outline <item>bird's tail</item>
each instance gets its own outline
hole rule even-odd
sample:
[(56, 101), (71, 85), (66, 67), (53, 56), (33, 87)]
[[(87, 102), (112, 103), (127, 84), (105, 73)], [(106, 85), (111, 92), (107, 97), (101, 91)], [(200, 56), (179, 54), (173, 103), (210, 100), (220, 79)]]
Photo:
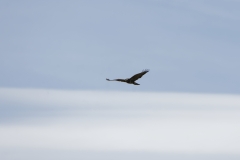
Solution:
[(135, 85), (141, 85), (135, 82), (132, 83)]

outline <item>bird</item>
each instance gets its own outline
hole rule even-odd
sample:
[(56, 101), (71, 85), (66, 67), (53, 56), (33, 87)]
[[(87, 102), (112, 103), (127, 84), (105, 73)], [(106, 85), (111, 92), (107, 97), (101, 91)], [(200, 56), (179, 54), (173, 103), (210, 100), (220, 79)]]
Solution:
[(142, 77), (144, 75), (148, 72), (150, 71), (147, 69), (146, 69), (141, 72), (132, 76), (131, 78), (123, 79), (115, 79), (111, 80), (107, 78), (105, 79), (108, 81), (115, 81), (124, 82), (130, 84), (137, 85), (141, 85), (135, 82), (135, 81)]

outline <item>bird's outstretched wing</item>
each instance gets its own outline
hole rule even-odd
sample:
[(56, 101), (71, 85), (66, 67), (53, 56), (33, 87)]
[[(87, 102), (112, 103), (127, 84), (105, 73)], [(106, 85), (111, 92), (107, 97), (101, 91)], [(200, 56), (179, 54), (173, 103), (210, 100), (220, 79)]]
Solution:
[(150, 71), (147, 69), (145, 70), (144, 70), (140, 73), (136, 74), (130, 78), (131, 81), (135, 81), (142, 77), (142, 76), (148, 72)]
[(111, 80), (109, 79), (105, 79), (108, 81), (115, 81), (126, 82), (126, 80), (124, 79), (115, 79)]

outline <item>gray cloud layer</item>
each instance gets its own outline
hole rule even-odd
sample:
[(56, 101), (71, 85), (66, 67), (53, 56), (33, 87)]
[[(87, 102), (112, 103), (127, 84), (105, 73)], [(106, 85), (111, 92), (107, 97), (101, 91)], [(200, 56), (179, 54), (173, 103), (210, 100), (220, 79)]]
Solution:
[[(128, 155), (136, 156), (143, 154), (142, 159), (147, 159), (143, 156), (169, 157), (169, 159), (175, 159), (179, 155), (183, 160), (186, 153), (190, 157), (219, 157), (226, 159), (224, 155), (228, 155), (233, 159), (239, 156), (239, 140), (240, 128), (239, 124), (240, 106), (239, 95), (195, 94), (140, 92), (118, 92), (86, 91), (56, 90), (32, 89), (14, 89), (2, 88), (0, 90), (1, 114), (7, 114), (12, 112), (16, 115), (24, 115), (17, 118), (9, 116), (5, 119), (1, 120), (0, 127), (1, 153), (7, 152), (1, 157), (11, 157), (9, 153), (15, 153), (21, 157), (25, 157), (32, 149), (36, 154), (45, 153), (50, 157), (57, 157), (56, 152), (62, 150), (62, 154), (66, 155), (73, 154), (94, 159), (98, 159), (97, 154), (103, 159), (108, 156), (121, 154), (122, 158)], [(5, 110), (8, 103), (10, 107), (7, 113)], [(79, 154), (72, 153), (79, 150)], [(18, 152), (22, 150), (25, 155)], [(91, 153), (97, 156), (90, 156)], [(53, 114), (49, 113), (51, 110)]]

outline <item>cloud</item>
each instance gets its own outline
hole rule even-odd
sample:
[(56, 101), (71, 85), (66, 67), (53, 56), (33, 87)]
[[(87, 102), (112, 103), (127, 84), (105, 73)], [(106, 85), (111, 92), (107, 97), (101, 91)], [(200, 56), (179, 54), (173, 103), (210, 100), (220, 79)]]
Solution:
[[(240, 121), (240, 95), (195, 94), (185, 93), (129, 92), (80, 91), (62, 90), (0, 88), (0, 95), (1, 111), (4, 115), (6, 108), (2, 104), (16, 110), (8, 110), (8, 114), (15, 111), (15, 115), (21, 114), (26, 116), (21, 116), (17, 119), (13, 116), (8, 116), (0, 122), (0, 150), (26, 149), (75, 151), (86, 152), (84, 151), (99, 152), (142, 152), (192, 154), (223, 154), (238, 155), (240, 146), (240, 126), (238, 122)], [(52, 110), (58, 114), (49, 114), (48, 112)], [(42, 112), (40, 116), (35, 114), (40, 111)], [(4, 120), (14, 119), (7, 123)], [(30, 110), (30, 114), (22, 114)]]
[(151, 108), (162, 109), (162, 108), (169, 109), (210, 109), (214, 108), (219, 109), (240, 109), (240, 95), (222, 94), (204, 94), (182, 93), (178, 93), (150, 92), (126, 92), (104, 91), (90, 91), (59, 90), (41, 89), (28, 89), (0, 88), (0, 100), (9, 103), (21, 105), (31, 105), (31, 107), (56, 107), (73, 108), (71, 107), (80, 108), (94, 107), (96, 108), (107, 107), (111, 107), (112, 109), (119, 108), (119, 109), (124, 108), (142, 108), (147, 109)]

